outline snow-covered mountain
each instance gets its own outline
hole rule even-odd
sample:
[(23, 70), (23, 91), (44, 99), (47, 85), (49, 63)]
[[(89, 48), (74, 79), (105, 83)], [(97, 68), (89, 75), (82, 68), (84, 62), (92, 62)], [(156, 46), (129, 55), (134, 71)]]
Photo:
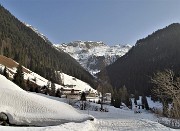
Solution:
[(89, 41), (76, 41), (65, 44), (66, 43), (54, 45), (57, 49), (63, 50), (65, 52), (69, 54), (74, 58), (87, 70), (92, 74), (94, 74), (98, 72), (104, 67), (111, 64), (117, 60), (120, 57), (127, 53), (132, 46), (130, 45), (121, 45), (109, 46), (100, 41), (99, 42)]
[[(119, 45), (109, 46), (105, 44), (101, 41), (97, 42), (91, 41), (72, 41), (74, 42), (59, 44), (54, 44), (54, 47), (58, 49), (58, 50), (62, 50), (67, 53), (75, 59), (88, 71), (93, 75), (97, 73), (103, 68), (108, 65), (112, 64), (114, 62), (120, 57), (127, 53), (132, 46), (127, 44), (128, 45)], [(48, 38), (43, 34), (41, 33), (35, 28), (31, 25), (27, 24), (28, 23), (23, 22), (26, 26), (30, 28), (37, 34), (47, 42), (49, 42)]]

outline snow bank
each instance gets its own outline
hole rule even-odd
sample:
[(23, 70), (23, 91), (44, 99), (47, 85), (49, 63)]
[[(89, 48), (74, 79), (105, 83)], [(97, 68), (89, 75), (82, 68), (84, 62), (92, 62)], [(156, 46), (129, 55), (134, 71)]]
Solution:
[(0, 84), (1, 82), (0, 89), (0, 112), (3, 112), (7, 114), (10, 122), (11, 124), (24, 125), (44, 126), (51, 125), (56, 125), (68, 122), (81, 122), (86, 120), (93, 119), (94, 118), (88, 115), (82, 114), (71, 106), (62, 102), (61, 102), (43, 97), (35, 94), (29, 93), (23, 90), (10, 81), (5, 78), (4, 76), (0, 75)]
[(5, 127), (1, 126), (3, 127), (0, 126), (0, 131), (97, 131), (97, 129), (94, 124), (94, 123), (90, 121), (85, 121), (87, 122), (77, 123), (72, 122), (56, 126), (40, 127), (9, 127), (3, 126)]
[(151, 97), (146, 97), (149, 107), (149, 108), (154, 109), (152, 108), (158, 109), (162, 109), (163, 106), (161, 105), (163, 104), (158, 101), (155, 101), (151, 100)]

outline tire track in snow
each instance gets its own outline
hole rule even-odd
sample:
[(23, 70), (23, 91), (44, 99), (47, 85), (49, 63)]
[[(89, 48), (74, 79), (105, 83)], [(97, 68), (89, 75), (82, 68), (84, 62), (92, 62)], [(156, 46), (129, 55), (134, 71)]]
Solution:
[(105, 131), (103, 130), (108, 131), (140, 131), (138, 130), (145, 131), (171, 131), (171, 129), (162, 125), (158, 123), (146, 120), (140, 119), (141, 120), (135, 119), (100, 119), (95, 122), (95, 125), (98, 131)]

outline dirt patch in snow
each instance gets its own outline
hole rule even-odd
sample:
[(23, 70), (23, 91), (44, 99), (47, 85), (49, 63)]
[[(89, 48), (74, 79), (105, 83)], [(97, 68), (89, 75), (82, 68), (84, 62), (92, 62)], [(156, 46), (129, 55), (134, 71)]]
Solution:
[[(1, 64), (9, 68), (16, 68), (19, 64), (10, 58), (0, 55), (0, 64)], [(31, 73), (31, 72), (23, 67), (23, 72), (27, 73)], [(12, 73), (12, 72), (11, 71), (11, 73)]]

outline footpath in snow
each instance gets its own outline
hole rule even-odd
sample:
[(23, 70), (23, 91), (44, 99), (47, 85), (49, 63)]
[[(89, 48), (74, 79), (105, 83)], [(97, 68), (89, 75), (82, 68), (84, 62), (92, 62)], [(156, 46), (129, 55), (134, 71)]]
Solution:
[[(94, 126), (96, 130), (101, 131), (107, 130), (108, 131), (148, 131), (171, 131), (175, 130), (168, 127), (166, 127), (162, 125), (157, 122), (157, 117), (151, 113), (146, 112), (135, 114), (134, 115), (134, 111), (130, 110), (126, 110), (120, 109), (110, 106), (106, 106), (106, 107), (109, 111), (110, 112), (105, 112), (89, 111), (87, 110), (82, 112), (92, 115), (97, 119), (94, 122)], [(94, 102), (93, 104), (95, 105)], [(100, 106), (99, 104), (98, 106)]]

